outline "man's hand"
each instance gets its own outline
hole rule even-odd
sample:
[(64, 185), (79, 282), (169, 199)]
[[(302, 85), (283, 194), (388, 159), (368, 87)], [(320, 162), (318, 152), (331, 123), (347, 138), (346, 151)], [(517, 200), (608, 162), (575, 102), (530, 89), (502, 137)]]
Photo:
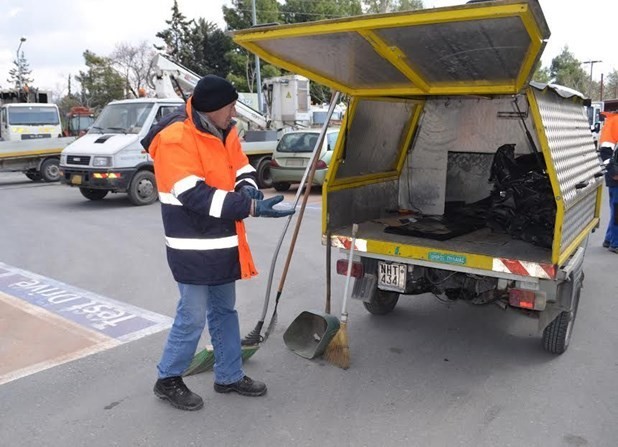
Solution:
[(289, 216), (295, 213), (295, 209), (291, 208), (282, 210), (273, 208), (276, 204), (280, 203), (284, 198), (282, 195), (278, 195), (271, 198), (263, 200), (253, 200), (252, 205), (251, 211), (251, 215), (255, 217), (276, 217), (274, 218)]
[(240, 193), (251, 199), (261, 200), (264, 198), (264, 194), (258, 189), (254, 188), (253, 186), (245, 185), (240, 188), (239, 193)]

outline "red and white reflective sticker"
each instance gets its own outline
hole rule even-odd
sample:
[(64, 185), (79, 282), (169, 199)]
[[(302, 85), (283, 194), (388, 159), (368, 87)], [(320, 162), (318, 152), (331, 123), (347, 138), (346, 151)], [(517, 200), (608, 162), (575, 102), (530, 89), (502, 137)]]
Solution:
[(493, 271), (508, 273), (523, 276), (528, 276), (545, 279), (554, 279), (556, 273), (554, 265), (524, 261), (512, 260), (501, 258), (493, 258)]
[[(345, 249), (349, 250), (351, 246), (352, 238), (344, 236), (331, 236), (331, 243), (332, 247)], [(356, 239), (355, 244), (354, 250), (360, 252), (367, 252), (367, 240), (361, 239)]]

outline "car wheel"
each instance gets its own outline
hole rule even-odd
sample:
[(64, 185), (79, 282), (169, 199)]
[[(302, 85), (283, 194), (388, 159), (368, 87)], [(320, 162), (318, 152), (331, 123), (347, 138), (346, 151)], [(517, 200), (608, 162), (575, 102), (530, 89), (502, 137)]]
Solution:
[(270, 157), (261, 159), (256, 168), (256, 172), (257, 180), (259, 188), (268, 188), (272, 187), (273, 181), (272, 183), (272, 178), (270, 170)]
[(289, 190), (291, 186), (291, 184), (286, 182), (276, 182), (278, 183), (273, 183), (273, 186), (275, 190), (280, 192), (284, 192)]
[(156, 201), (158, 197), (154, 172), (143, 170), (136, 173), (133, 178), (128, 189), (128, 196), (131, 203), (137, 206), (147, 205)]

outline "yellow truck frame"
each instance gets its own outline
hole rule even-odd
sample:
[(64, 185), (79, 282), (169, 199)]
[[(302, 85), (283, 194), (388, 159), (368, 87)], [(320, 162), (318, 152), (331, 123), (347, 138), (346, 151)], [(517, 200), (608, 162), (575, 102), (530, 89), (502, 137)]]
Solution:
[[(503, 0), (432, 9), (236, 31), (234, 41), (271, 63), (342, 92), (349, 98), (349, 105), (323, 190), (322, 223), (323, 242), (346, 250), (350, 247), (352, 223), (360, 224), (355, 247), (365, 272), (355, 280), (353, 296), (362, 300), (370, 313), (388, 313), (394, 308), (400, 295), (443, 290), (446, 286), (421, 288), (417, 282), (435, 277), (452, 288), (473, 283), (481, 296), (514, 307), (526, 307), (529, 314), (537, 316), (546, 351), (562, 354), (569, 345), (583, 281), (583, 261), (589, 234), (599, 225), (603, 175), (584, 110), (585, 98), (571, 89), (529, 81), (551, 33), (537, 0)], [(489, 177), (487, 163), (502, 143), (516, 143), (517, 154), (535, 152), (543, 161), (556, 204), (551, 249), (484, 230), (448, 241), (385, 234), (382, 223), (392, 217), (392, 209), (412, 209), (423, 214), (443, 215), (447, 196), (461, 195), (467, 203), (487, 189), (477, 179)], [(404, 283), (390, 283), (379, 276), (386, 267)], [(512, 298), (533, 297), (526, 305)]]

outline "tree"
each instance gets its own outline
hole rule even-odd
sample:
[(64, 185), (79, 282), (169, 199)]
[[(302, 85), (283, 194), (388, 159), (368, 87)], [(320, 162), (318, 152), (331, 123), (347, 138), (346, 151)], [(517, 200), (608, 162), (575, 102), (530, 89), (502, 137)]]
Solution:
[(6, 81), (15, 86), (15, 89), (20, 90), (25, 86), (29, 86), (35, 81), (28, 76), (31, 74), (31, 70), (29, 69), (29, 65), (24, 55), (24, 52), (22, 51), (18, 58), (13, 61), (14, 67), (9, 70), (9, 77)]
[(152, 61), (155, 52), (150, 47), (147, 42), (143, 41), (134, 46), (128, 43), (120, 43), (116, 45), (114, 50), (110, 56), (111, 64), (121, 75), (124, 81), (125, 87), (125, 95), (131, 92), (134, 96), (138, 96), (139, 89), (147, 86), (149, 80), (152, 76)]
[(423, 9), (424, 6), (422, 0), (365, 0), (366, 8), (366, 13), (383, 13), (395, 11), (402, 11)]
[(553, 78), (555, 83), (572, 88), (586, 94), (591, 93), (588, 77), (581, 65), (581, 63), (570, 51), (566, 45), (560, 54), (554, 58), (553, 58), (549, 69), (551, 78)]
[(534, 72), (532, 79), (537, 82), (546, 83), (546, 84), (551, 82), (551, 77), (549, 68), (541, 65), (543, 64), (539, 61)]
[(172, 18), (165, 23), (169, 25), (168, 29), (156, 33), (156, 36), (164, 41), (165, 46), (155, 46), (156, 49), (163, 51), (173, 59), (186, 66), (188, 61), (192, 59), (191, 49), (187, 43), (189, 39), (190, 28), (193, 21), (187, 19), (180, 11), (178, 5), (177, 0), (175, 0), (172, 9)]
[(618, 72), (615, 68), (608, 74), (607, 78), (604, 96), (604, 98), (613, 99), (618, 98)]
[(115, 99), (122, 99), (124, 95), (125, 79), (112, 67), (112, 59), (105, 57), (100, 57), (87, 49), (83, 54), (87, 68), (86, 72), (80, 71), (76, 78), (82, 85), (82, 94), (85, 105), (98, 111), (111, 101)]

